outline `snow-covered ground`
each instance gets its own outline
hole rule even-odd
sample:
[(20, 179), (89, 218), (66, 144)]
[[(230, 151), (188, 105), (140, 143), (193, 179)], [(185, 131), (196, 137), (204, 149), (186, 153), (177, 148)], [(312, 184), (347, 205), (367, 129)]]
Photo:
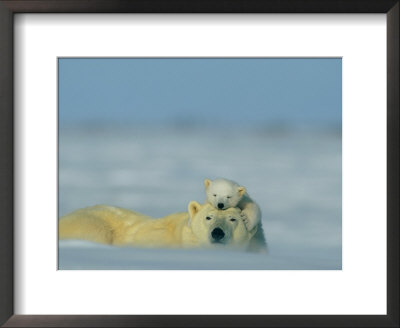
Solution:
[(340, 129), (313, 129), (287, 130), (263, 128), (226, 128), (222, 131), (212, 127), (180, 126), (167, 128), (152, 126), (138, 128), (134, 126), (107, 127), (94, 125), (89, 127), (78, 127), (60, 128), (59, 141), (59, 217), (76, 209), (97, 204), (105, 204), (123, 207), (156, 217), (161, 217), (171, 213), (185, 211), (190, 200), (204, 201), (203, 178), (223, 177), (234, 180), (245, 186), (253, 199), (257, 201), (263, 211), (263, 225), (269, 248), (268, 254), (253, 254), (219, 250), (155, 250), (107, 246), (79, 241), (61, 241), (59, 249), (59, 269), (333, 269), (341, 269), (342, 238), (341, 207), (341, 143)]

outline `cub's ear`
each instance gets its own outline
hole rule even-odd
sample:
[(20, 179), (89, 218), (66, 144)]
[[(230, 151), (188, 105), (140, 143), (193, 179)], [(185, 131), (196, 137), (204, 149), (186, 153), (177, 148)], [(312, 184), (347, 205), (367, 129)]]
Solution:
[(205, 179), (204, 182), (205, 187), (208, 188), (211, 183), (211, 180), (207, 179)]
[(191, 201), (188, 206), (188, 210), (190, 217), (191, 218), (192, 218), (198, 213), (201, 208), (201, 206), (198, 202), (194, 201)]
[(242, 186), (238, 188), (239, 195), (242, 196), (246, 193), (246, 188)]

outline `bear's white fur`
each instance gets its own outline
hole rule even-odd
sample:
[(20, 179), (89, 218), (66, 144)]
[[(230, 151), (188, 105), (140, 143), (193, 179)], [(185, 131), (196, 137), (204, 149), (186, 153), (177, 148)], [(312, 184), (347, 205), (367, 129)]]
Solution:
[(124, 245), (146, 247), (188, 248), (193, 247), (230, 247), (253, 251), (260, 251), (260, 245), (265, 245), (261, 226), (249, 231), (246, 228), (238, 208), (232, 208), (225, 210), (218, 210), (209, 204), (201, 205), (193, 200), (188, 206), (188, 213), (177, 213), (158, 219), (154, 219), (148, 216), (125, 209), (104, 205), (99, 205), (77, 210), (61, 218), (59, 222), (59, 239), (80, 239), (112, 245)]
[(248, 230), (251, 231), (257, 226), (261, 224), (261, 211), (259, 207), (250, 197), (247, 193), (245, 187), (241, 186), (235, 182), (230, 180), (220, 178), (212, 181), (208, 179), (203, 180), (206, 190), (206, 196), (207, 202), (214, 206), (217, 209), (223, 210), (234, 207), (239, 207), (242, 211), (242, 217)]

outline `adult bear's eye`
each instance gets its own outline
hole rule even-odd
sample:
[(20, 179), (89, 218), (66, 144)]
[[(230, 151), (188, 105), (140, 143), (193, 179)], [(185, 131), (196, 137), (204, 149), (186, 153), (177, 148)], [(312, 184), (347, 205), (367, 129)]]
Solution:
[(213, 194), (214, 197), (216, 197), (216, 194)]
[(211, 220), (211, 217), (206, 217), (207, 220)]
[(235, 218), (232, 218), (229, 220), (233, 222), (237, 220)]

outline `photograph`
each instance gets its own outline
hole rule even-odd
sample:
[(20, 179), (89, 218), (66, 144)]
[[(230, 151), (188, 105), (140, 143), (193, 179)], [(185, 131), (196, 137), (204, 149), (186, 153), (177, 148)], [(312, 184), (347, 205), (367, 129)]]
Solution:
[(58, 64), (58, 270), (342, 270), (342, 58), (201, 57), (58, 57)]

